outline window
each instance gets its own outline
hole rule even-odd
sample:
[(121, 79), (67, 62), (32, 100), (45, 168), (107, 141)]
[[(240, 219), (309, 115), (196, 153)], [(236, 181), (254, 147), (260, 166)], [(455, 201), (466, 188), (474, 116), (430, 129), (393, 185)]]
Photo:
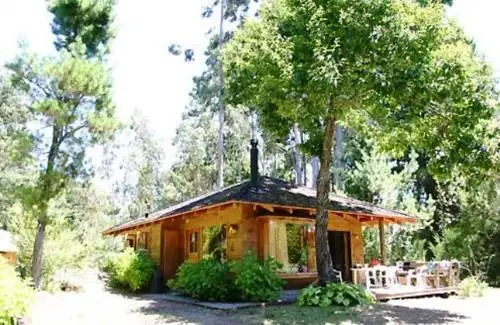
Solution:
[(282, 272), (288, 272), (292, 273), (303, 272), (308, 272), (309, 267), (313, 267), (312, 262), (309, 257), (309, 256), (315, 252), (312, 250), (314, 238), (308, 235), (312, 230), (311, 225), (295, 223), (289, 223), (276, 220), (269, 221), (269, 245), (268, 249), (269, 255), (275, 258), (283, 264)]
[(202, 249), (204, 257), (210, 257), (214, 258), (219, 261), (224, 261), (227, 257), (227, 239), (228, 229), (227, 225), (223, 224), (224, 225), (216, 225), (204, 228), (202, 234)]
[(139, 234), (138, 239), (138, 243), (137, 248), (140, 249), (147, 249), (147, 245), (148, 233), (144, 232), (143, 232)]
[(198, 251), (198, 232), (190, 232), (188, 237), (189, 243), (188, 248), (189, 246), (189, 253), (197, 253)]
[(130, 235), (127, 235), (126, 243), (127, 247), (134, 248), (135, 250), (136, 246), (136, 236), (134, 235), (128, 234)]

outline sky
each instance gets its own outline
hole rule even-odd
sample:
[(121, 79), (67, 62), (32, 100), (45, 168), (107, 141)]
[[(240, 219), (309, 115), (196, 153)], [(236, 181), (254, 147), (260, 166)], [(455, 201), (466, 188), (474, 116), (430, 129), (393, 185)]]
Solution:
[[(166, 152), (166, 166), (175, 160), (175, 151), (171, 144), (184, 107), (189, 103), (189, 92), (192, 86), (192, 77), (202, 71), (204, 60), (202, 54), (206, 44), (206, 33), (214, 21), (201, 18), (201, 12), (204, 1), (196, 0), (173, 1), (165, 0), (117, 0), (115, 25), (116, 37), (113, 41), (109, 60), (112, 68), (114, 98), (119, 118), (126, 122), (136, 109), (147, 119)], [(19, 41), (27, 42), (29, 49), (39, 53), (47, 54), (54, 53), (53, 38), (50, 28), (51, 17), (46, 8), (46, 0), (0, 0), (0, 64), (5, 63), (19, 52), (18, 45)], [(195, 62), (185, 63), (182, 57), (169, 54), (168, 45), (175, 42), (195, 50)]]
[[(202, 19), (200, 15), (204, 0), (173, 1), (169, 0), (117, 0), (115, 28), (117, 36), (112, 45), (110, 60), (114, 82), (114, 97), (119, 118), (125, 122), (135, 110), (148, 119), (155, 134), (164, 147), (167, 166), (175, 160), (175, 150), (171, 144), (185, 107), (189, 102), (189, 92), (192, 86), (192, 77), (202, 71), (204, 59), (201, 55), (206, 44), (206, 32), (215, 22)], [(30, 50), (50, 55), (54, 50), (52, 44), (53, 38), (50, 28), (51, 17), (46, 8), (46, 0), (0, 0), (0, 65), (13, 57), (18, 51), (18, 42), (22, 40), (28, 43)], [(497, 76), (500, 76), (500, 44), (498, 40), (500, 0), (456, 0), (448, 13), (457, 19), (468, 35), (476, 41), (478, 50), (492, 66)], [(176, 57), (168, 54), (168, 45), (174, 42), (195, 49), (195, 63), (185, 63), (182, 57)]]

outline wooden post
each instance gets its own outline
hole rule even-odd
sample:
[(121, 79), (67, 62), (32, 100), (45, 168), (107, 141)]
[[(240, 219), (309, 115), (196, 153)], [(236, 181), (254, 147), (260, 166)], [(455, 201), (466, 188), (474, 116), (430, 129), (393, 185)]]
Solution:
[(379, 234), (380, 248), (381, 264), (384, 265), (385, 265), (385, 230), (384, 219), (382, 218), (380, 219), (379, 220)]

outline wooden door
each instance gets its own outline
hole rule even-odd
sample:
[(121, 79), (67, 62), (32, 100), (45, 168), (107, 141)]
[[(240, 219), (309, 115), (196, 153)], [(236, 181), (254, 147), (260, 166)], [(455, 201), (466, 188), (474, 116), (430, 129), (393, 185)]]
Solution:
[(351, 255), (351, 251), (350, 232), (340, 231), (329, 231), (328, 236), (330, 252), (334, 268), (342, 272), (342, 279), (345, 281), (351, 281), (351, 270), (352, 266)]
[(163, 272), (166, 279), (170, 279), (174, 277), (180, 262), (179, 248), (180, 246), (179, 239), (179, 235), (178, 231), (174, 230), (164, 230), (163, 253), (163, 258), (162, 256), (163, 264)]

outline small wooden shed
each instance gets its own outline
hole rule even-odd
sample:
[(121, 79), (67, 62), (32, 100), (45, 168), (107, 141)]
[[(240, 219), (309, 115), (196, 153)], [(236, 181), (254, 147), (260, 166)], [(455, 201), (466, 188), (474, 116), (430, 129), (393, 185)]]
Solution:
[(16, 263), (16, 259), (17, 247), (14, 240), (13, 235), (9, 232), (5, 230), (0, 230), (0, 256), (1, 256), (6, 259), (8, 263), (12, 265)]

